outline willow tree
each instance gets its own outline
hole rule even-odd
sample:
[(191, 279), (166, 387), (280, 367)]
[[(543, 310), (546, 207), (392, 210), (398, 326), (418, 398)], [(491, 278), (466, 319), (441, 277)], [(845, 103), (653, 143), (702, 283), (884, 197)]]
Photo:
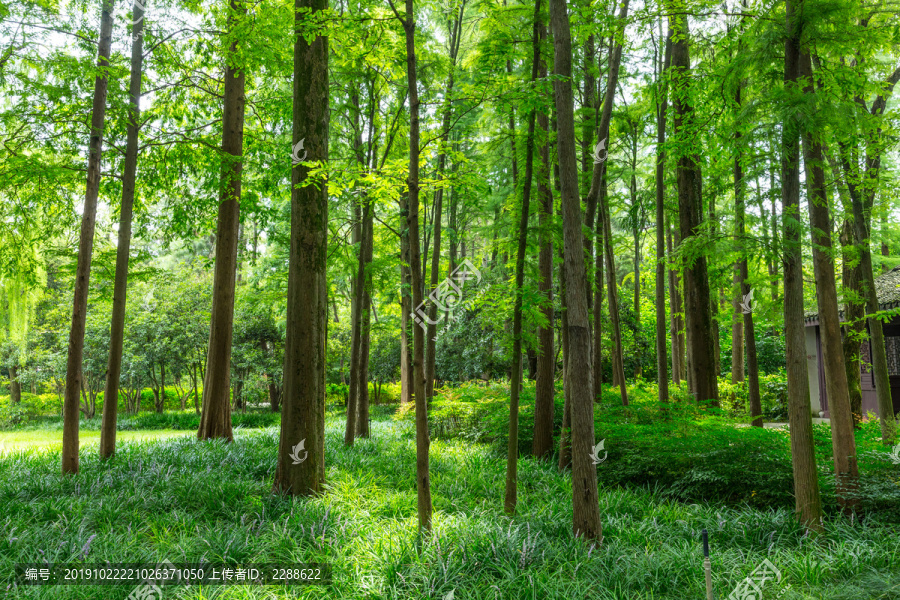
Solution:
[(113, 21), (113, 0), (102, 0), (100, 33), (97, 58), (98, 73), (95, 79), (91, 115), (86, 191), (82, 214), (76, 271), (72, 317), (68, 345), (63, 421), (62, 473), (77, 473), (79, 468), (79, 407), (83, 376), (82, 367), (87, 310), (87, 302), (101, 171), (102, 148), (108, 87), (108, 74)]

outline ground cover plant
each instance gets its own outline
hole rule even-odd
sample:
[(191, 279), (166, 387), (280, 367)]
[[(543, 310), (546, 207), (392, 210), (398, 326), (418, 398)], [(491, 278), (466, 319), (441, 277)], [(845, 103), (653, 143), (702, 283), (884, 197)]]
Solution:
[[(329, 460), (327, 492), (318, 498), (293, 499), (271, 494), (277, 428), (239, 429), (232, 444), (183, 438), (124, 443), (113, 459), (103, 462), (86, 452), (79, 475), (62, 479), (58, 473), (59, 450), (18, 450), (0, 460), (0, 501), (4, 507), (0, 543), (0, 571), (10, 573), (15, 562), (198, 562), (324, 562), (334, 565), (333, 585), (321, 587), (165, 587), (165, 598), (307, 598), (410, 599), (455, 597), (460, 599), (529, 598), (677, 599), (705, 597), (699, 531), (706, 527), (711, 539), (713, 581), (722, 599), (767, 557), (781, 571), (781, 584), (768, 583), (766, 597), (815, 600), (900, 599), (900, 532), (896, 524), (828, 516), (826, 534), (813, 538), (795, 520), (790, 509), (680, 502), (654, 489), (602, 486), (600, 506), (605, 530), (602, 545), (573, 539), (568, 532), (570, 478), (545, 461), (522, 459), (520, 510), (514, 518), (504, 516), (498, 486), (504, 476), (503, 463), (490, 446), (457, 438), (433, 443), (435, 538), (423, 543), (415, 536), (415, 483), (410, 466), (415, 458), (414, 429), (381, 413), (373, 418), (372, 436), (349, 449), (343, 445), (340, 411), (329, 414), (325, 440)], [(1, 579), (4, 598), (125, 599), (132, 587), (12, 587), (9, 575)]]

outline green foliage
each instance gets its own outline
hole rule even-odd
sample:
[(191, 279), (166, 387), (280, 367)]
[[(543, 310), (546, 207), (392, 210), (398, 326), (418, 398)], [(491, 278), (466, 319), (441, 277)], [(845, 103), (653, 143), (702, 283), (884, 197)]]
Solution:
[[(122, 443), (113, 459), (102, 462), (95, 452), (82, 452), (79, 476), (59, 478), (59, 451), (18, 451), (0, 460), (0, 498), (4, 499), (0, 523), (9, 534), (0, 539), (0, 587), (9, 600), (32, 598), (28, 588), (10, 586), (14, 565), (43, 555), (52, 562), (198, 562), (215, 547), (219, 562), (327, 562), (335, 568), (333, 582), (315, 592), (332, 600), (356, 600), (387, 595), (397, 600), (421, 600), (425, 589), (436, 599), (454, 590), (456, 598), (530, 598), (535, 589), (544, 600), (591, 598), (642, 600), (679, 600), (704, 597), (700, 528), (709, 530), (715, 588), (722, 598), (767, 557), (783, 572), (784, 600), (830, 600), (889, 599), (900, 584), (896, 528), (870, 519), (862, 522), (826, 516), (824, 535), (812, 541), (793, 517), (792, 508), (769, 506), (762, 509), (673, 502), (654, 490), (601, 487), (600, 504), (604, 528), (603, 545), (587, 544), (571, 535), (571, 481), (552, 464), (523, 457), (519, 469), (519, 503), (515, 517), (504, 516), (499, 483), (506, 464), (486, 447), (463, 440), (434, 440), (431, 450), (435, 537), (417, 542), (415, 527), (415, 479), (410, 467), (415, 448), (410, 427), (373, 415), (373, 435), (348, 449), (343, 443), (343, 419), (327, 417), (325, 443), (329, 463), (328, 494), (294, 499), (271, 493), (278, 429), (236, 430), (234, 443), (198, 442), (189, 434), (175, 439)], [(122, 600), (131, 590), (121, 586), (60, 586), (52, 591), (53, 600)], [(59, 522), (70, 515), (85, 515), (78, 527), (60, 527)], [(241, 594), (250, 589), (221, 587), (223, 595)], [(280, 600), (293, 596), (279, 588), (268, 594)]]
[[(656, 401), (656, 384), (640, 381), (629, 386), (630, 405), (623, 408), (617, 391), (604, 386), (602, 401), (594, 410), (596, 441), (604, 440), (608, 458), (597, 467), (599, 482), (610, 486), (648, 487), (663, 497), (688, 502), (712, 502), (728, 505), (748, 505), (760, 508), (793, 506), (793, 481), (789, 437), (786, 429), (758, 428), (725, 416), (733, 410), (702, 407), (689, 401), (685, 390), (672, 387), (673, 395), (681, 400), (662, 406)], [(438, 390), (429, 412), (429, 430), (435, 438), (488, 444), (497, 457), (505, 456), (508, 436), (508, 387), (500, 382), (467, 384)], [(896, 471), (887, 468), (888, 457), (881, 444), (877, 419), (870, 420), (857, 434), (861, 476), (859, 491), (860, 512), (891, 522), (900, 522), (900, 488)], [(833, 484), (830, 427), (818, 424), (814, 429), (821, 488), (826, 509), (833, 513), (838, 510)], [(534, 415), (534, 384), (526, 381), (520, 405), (518, 446), (521, 457), (530, 454)], [(555, 400), (554, 433), (557, 445), (563, 409), (562, 389), (558, 388)], [(416, 408), (412, 404), (401, 407), (394, 419), (412, 422)], [(768, 376), (766, 386), (778, 391), (784, 383), (776, 376)], [(720, 382), (724, 389), (741, 394), (741, 388)]]

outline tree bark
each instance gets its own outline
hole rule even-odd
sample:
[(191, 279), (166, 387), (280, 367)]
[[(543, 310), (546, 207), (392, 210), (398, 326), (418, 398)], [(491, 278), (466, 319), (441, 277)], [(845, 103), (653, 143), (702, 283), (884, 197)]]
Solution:
[(12, 404), (17, 404), (21, 402), (21, 384), (18, 379), (17, 368), (14, 364), (9, 367), (10, 383), (10, 400)]
[(99, 39), (97, 64), (100, 72), (95, 79), (92, 105), (86, 190), (81, 223), (72, 315), (68, 346), (64, 405), (62, 463), (62, 473), (77, 473), (79, 469), (79, 397), (83, 377), (81, 368), (83, 355), (90, 273), (101, 171), (102, 147), (108, 87), (108, 72), (113, 22), (112, 12), (114, 0), (102, 0), (101, 25)]
[[(849, 511), (857, 504), (854, 495), (858, 477), (858, 467), (849, 398), (849, 391), (842, 351), (834, 262), (831, 254), (832, 244), (831, 236), (832, 226), (828, 206), (824, 168), (824, 155), (821, 143), (805, 128), (802, 132), (802, 143), (808, 193), (813, 259), (826, 386), (828, 396), (838, 500), (844, 510)], [(805, 80), (804, 95), (813, 93), (811, 59), (807, 51), (801, 50), (799, 60), (799, 76)]]
[[(662, 403), (669, 401), (667, 344), (666, 339), (666, 310), (665, 306), (666, 296), (665, 282), (666, 278), (666, 254), (665, 233), (666, 229), (665, 212), (665, 170), (666, 156), (664, 150), (668, 104), (667, 94), (668, 86), (668, 75), (671, 58), (671, 33), (666, 36), (664, 59), (661, 62), (657, 80), (656, 110), (657, 114), (657, 134), (655, 192), (656, 261), (655, 299), (657, 369), (658, 399)], [(676, 339), (673, 335), (673, 346)]]
[[(785, 121), (782, 128), (781, 168), (782, 174), (782, 210), (784, 257), (783, 273), (784, 281), (784, 318), (791, 448), (796, 513), (803, 525), (814, 531), (823, 531), (822, 512), (813, 442), (805, 338), (800, 210), (799, 150), (800, 130), (798, 121), (794, 118)], [(789, 0), (786, 4), (786, 29), (784, 77), (786, 92), (796, 98), (800, 90), (799, 69), (801, 26), (794, 2)]]
[(860, 357), (860, 346), (865, 337), (865, 304), (858, 295), (861, 285), (861, 267), (854, 240), (853, 226), (849, 219), (845, 218), (840, 236), (842, 251), (842, 286), (845, 292), (845, 305), (844, 314), (845, 324), (843, 328), (842, 346), (848, 383), (849, 397), (854, 429), (858, 428), (862, 420), (861, 362)]
[[(239, 65), (233, 64), (237, 53), (238, 41), (233, 40), (227, 53), (224, 80), (223, 136), (222, 149), (223, 155), (221, 193), (218, 214), (211, 322), (200, 426), (197, 433), (198, 439), (224, 438), (229, 441), (233, 440), (230, 411), (230, 377), (237, 254), (239, 230), (239, 205), (241, 190), (242, 152), (245, 103), (245, 76)], [(231, 0), (229, 29), (233, 32), (239, 18), (247, 11), (240, 0)]]
[(401, 394), (400, 403), (404, 404), (411, 401), (411, 390), (412, 378), (409, 345), (409, 317), (412, 309), (411, 300), (411, 276), (409, 268), (409, 255), (410, 247), (407, 221), (409, 210), (409, 203), (408, 192), (404, 192), (401, 196), (400, 203), (400, 211), (404, 221), (400, 237), (401, 253), (400, 275), (401, 281), (401, 353), (400, 360)]
[[(436, 172), (437, 186), (434, 193), (433, 226), (434, 247), (431, 258), (430, 291), (434, 292), (438, 286), (440, 267), (443, 202), (443, 187), (440, 183), (446, 166), (446, 146), (449, 133), (452, 114), (451, 96), (454, 88), (454, 74), (459, 47), (462, 22), (465, 8), (465, 1), (460, 3), (458, 15), (453, 21), (449, 43), (450, 70), (445, 88), (441, 135), (438, 141), (440, 148), (437, 160), (437, 168)], [(426, 397), (430, 400), (434, 395), (437, 324), (437, 303), (432, 301), (429, 305), (429, 319), (427, 335), (425, 375), (426, 379)]]
[(554, 73), (560, 77), (554, 81), (554, 87), (558, 126), (558, 149), (562, 202), (565, 266), (567, 274), (568, 321), (570, 353), (567, 377), (570, 381), (572, 436), (573, 534), (593, 540), (602, 539), (596, 471), (590, 457), (594, 443), (593, 398), (590, 352), (590, 338), (586, 296), (586, 280), (581, 209), (578, 194), (578, 179), (574, 127), (572, 83), (572, 47), (568, 13), (564, 0), (550, 0), (550, 17), (555, 49)]
[[(684, 266), (684, 293), (687, 341), (688, 347), (688, 380), (698, 402), (707, 402), (718, 407), (718, 392), (715, 365), (714, 337), (709, 280), (706, 257), (700, 254)], [(693, 107), (689, 99), (690, 89), (689, 27), (686, 15), (674, 12), (668, 19), (673, 38), (672, 57), (673, 76), (672, 85), (674, 116), (674, 136), (677, 142), (684, 144), (684, 140), (693, 135), (694, 121)], [(702, 220), (701, 172), (695, 156), (684, 150), (678, 150), (676, 176), (679, 201), (679, 222), (682, 244), (699, 234)]]
[[(310, 166), (303, 162), (293, 165), (291, 173), (291, 235), (289, 259), (281, 428), (273, 492), (296, 496), (320, 494), (324, 489), (324, 409), (325, 389), (324, 367), (327, 324), (327, 297), (325, 277), (327, 250), (328, 197), (326, 182), (309, 180)], [(328, 161), (329, 102), (328, 37), (319, 32), (311, 42), (304, 35), (305, 21), (328, 10), (328, 0), (295, 0), (293, 108), (292, 146), (304, 139), (308, 161), (323, 162)], [(292, 450), (300, 462), (291, 457)]]
[[(554, 305), (552, 285), (553, 273), (553, 236), (552, 231), (553, 197), (550, 185), (549, 119), (545, 112), (539, 111), (536, 118), (541, 140), (540, 163), (538, 170), (538, 195), (541, 206), (539, 218), (540, 234), (539, 272), (540, 278), (538, 289), (545, 302), (541, 309), (547, 322), (546, 326), (540, 327), (538, 332), (539, 348), (536, 384), (536, 397), (533, 454), (536, 458), (546, 458), (552, 453), (552, 443), (555, 388), (554, 381), (556, 362), (554, 347)], [(546, 60), (542, 58), (538, 62), (538, 78), (544, 80), (547, 76)], [(538, 21), (538, 35), (542, 44), (547, 32), (542, 19)]]
[[(736, 264), (735, 278), (738, 294), (734, 307), (734, 314), (743, 318), (735, 324), (733, 320), (732, 341), (732, 384), (744, 380), (744, 343), (746, 341), (748, 397), (753, 426), (762, 427), (763, 425), (757, 354), (756, 350), (755, 331), (752, 310), (746, 311), (741, 308), (741, 301), (750, 294), (748, 260), (744, 253)], [(735, 132), (736, 153), (734, 165), (735, 215), (735, 236), (741, 243), (745, 235), (745, 196), (746, 188), (742, 165), (743, 158), (742, 137), (740, 129)], [(735, 95), (736, 106), (741, 107), (741, 86), (739, 85)]]
[(355, 435), (359, 437), (369, 437), (369, 410), (368, 375), (370, 344), (372, 296), (372, 275), (369, 269), (373, 256), (373, 234), (374, 202), (371, 198), (367, 198), (364, 214), (362, 230), (361, 265), (364, 275), (361, 282), (363, 294), (360, 309), (360, 342), (357, 381), (358, 391), (356, 428)]
[[(614, 385), (619, 385), (623, 406), (628, 404), (624, 370), (620, 321), (618, 311), (618, 298), (616, 272), (612, 247), (611, 225), (607, 197), (607, 160), (594, 163), (590, 189), (586, 199), (587, 206), (597, 205), (598, 220), (602, 219), (602, 228), (597, 226), (597, 233), (602, 235), (604, 241), (597, 251), (604, 254), (606, 258), (606, 282), (610, 316), (613, 335), (613, 351), (612, 360)], [(618, 82), (618, 74), (622, 52), (622, 39), (618, 39), (610, 48), (609, 63), (609, 72), (597, 134), (599, 141), (607, 140), (607, 149), (609, 145), (609, 135), (613, 104)], [(623, 0), (617, 20), (618, 27), (624, 28), (629, 6), (629, 0)], [(594, 359), (595, 370), (602, 365), (599, 353)], [(600, 389), (593, 389), (594, 393), (599, 394)], [(599, 336), (599, 327), (594, 335)], [(589, 210), (589, 218), (594, 215)], [(596, 315), (599, 308), (595, 308)]]
[[(504, 509), (507, 514), (515, 514), (517, 499), (518, 422), (519, 402), (522, 374), (522, 296), (524, 281), (525, 256), (527, 249), (527, 236), (533, 173), (533, 164), (536, 112), (533, 108), (529, 113), (522, 201), (520, 215), (516, 261), (514, 314), (513, 319), (513, 345), (511, 371), (510, 415)], [(541, 32), (541, 0), (535, 0), (533, 23), (533, 55), (531, 77), (532, 86), (537, 80), (539, 71)]]
[[(420, 104), (417, 87), (417, 66), (415, 50), (415, 19), (413, 7), (414, 0), (405, 0), (405, 18), (394, 12), (403, 25), (405, 33), (408, 93), (410, 106), (410, 151), (408, 181), (409, 200), (408, 224), (410, 251), (410, 264), (413, 307), (419, 308), (423, 302), (422, 266), (419, 235), (419, 159), (420, 151), (419, 112)], [(420, 532), (430, 534), (432, 529), (432, 508), (429, 467), (429, 452), (430, 442), (427, 417), (427, 408), (424, 363), (424, 327), (414, 327), (413, 390), (415, 396), (417, 457), (416, 468), (418, 523)]]

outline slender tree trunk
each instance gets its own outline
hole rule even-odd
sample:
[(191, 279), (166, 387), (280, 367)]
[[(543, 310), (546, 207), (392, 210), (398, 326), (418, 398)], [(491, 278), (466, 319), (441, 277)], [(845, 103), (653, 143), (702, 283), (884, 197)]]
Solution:
[(602, 540), (596, 470), (590, 458), (594, 443), (593, 398), (590, 353), (590, 335), (586, 297), (586, 280), (581, 210), (578, 193), (578, 177), (575, 148), (572, 82), (572, 49), (568, 14), (564, 0), (550, 0), (550, 16), (555, 48), (554, 73), (560, 77), (554, 81), (555, 101), (558, 124), (558, 148), (562, 202), (565, 266), (567, 274), (568, 318), (570, 352), (568, 374), (571, 397), (573, 513), (573, 531), (575, 536), (595, 540)]
[(10, 400), (12, 404), (17, 404), (21, 402), (21, 384), (18, 379), (17, 368), (14, 364), (9, 367), (10, 383)]
[[(465, 0), (460, 4), (458, 16), (454, 20), (449, 41), (450, 51), (450, 69), (445, 90), (441, 133), (436, 175), (437, 187), (434, 192), (433, 227), (434, 248), (431, 256), (430, 287), (431, 293), (437, 289), (440, 272), (441, 243), (443, 208), (443, 187), (440, 183), (446, 166), (446, 146), (450, 128), (452, 113), (451, 97), (454, 86), (454, 71), (459, 47), (462, 22), (465, 8)], [(425, 374), (426, 380), (426, 397), (430, 400), (434, 395), (437, 324), (437, 303), (433, 301), (429, 303), (429, 320), (427, 333)]]
[[(291, 173), (291, 235), (289, 259), (281, 430), (273, 491), (294, 496), (319, 494), (324, 490), (324, 384), (325, 337), (327, 330), (327, 297), (325, 277), (327, 250), (328, 199), (326, 182), (309, 180), (310, 167), (301, 162), (293, 165)], [(328, 0), (295, 0), (293, 108), (292, 147), (304, 138), (308, 161), (325, 163), (329, 157), (328, 136), (329, 120), (328, 38), (321, 31), (309, 42), (304, 22), (328, 10)]]
[[(525, 256), (527, 249), (527, 236), (533, 173), (533, 164), (536, 112), (533, 108), (528, 115), (528, 131), (526, 139), (525, 174), (523, 185), (523, 194), (520, 215), (516, 261), (514, 314), (513, 319), (513, 346), (511, 372), (510, 416), (504, 509), (507, 514), (515, 514), (517, 499), (518, 422), (519, 402), (522, 374), (522, 296), (524, 281)], [(541, 0), (535, 0), (533, 23), (533, 56), (531, 78), (532, 86), (537, 80), (539, 71), (541, 32)]]
[(563, 378), (564, 402), (563, 419), (561, 424), (558, 466), (559, 470), (568, 470), (571, 466), (571, 399), (569, 361), (569, 336), (565, 258), (561, 247), (559, 253), (562, 265), (559, 270), (561, 313), (561, 320), (560, 343), (563, 355)]
[[(658, 401), (663, 402), (669, 401), (667, 344), (666, 339), (666, 311), (665, 307), (666, 295), (665, 285), (666, 275), (666, 251), (665, 234), (666, 230), (665, 211), (665, 170), (666, 156), (664, 151), (668, 104), (667, 97), (669, 68), (671, 57), (671, 35), (666, 35), (665, 56), (661, 63), (657, 81), (656, 109), (657, 113), (657, 142), (655, 190), (656, 210), (655, 216), (656, 238), (656, 254), (655, 305)], [(673, 346), (675, 342), (675, 336), (673, 336)]]
[(406, 222), (408, 218), (409, 208), (408, 192), (404, 192), (401, 196), (400, 203), (400, 211), (403, 216), (403, 225), (400, 238), (401, 246), (401, 262), (400, 267), (401, 289), (401, 351), (400, 362), (401, 394), (400, 403), (404, 404), (411, 401), (411, 390), (412, 378), (409, 345), (409, 317), (412, 309), (411, 300), (411, 276), (409, 268), (409, 253), (410, 247), (408, 229)]
[(79, 466), (79, 395), (82, 384), (81, 368), (83, 355), (90, 273), (101, 170), (102, 148), (108, 86), (108, 72), (113, 22), (113, 0), (102, 0), (101, 25), (99, 39), (97, 64), (100, 71), (95, 80), (92, 106), (86, 190), (82, 216), (74, 292), (73, 308), (68, 347), (64, 404), (62, 463), (62, 473), (78, 473)]
[[(732, 384), (744, 380), (744, 342), (746, 340), (748, 396), (753, 426), (762, 427), (763, 425), (757, 354), (756, 350), (755, 331), (752, 310), (741, 309), (741, 301), (750, 294), (748, 261), (746, 255), (742, 255), (736, 264), (735, 279), (738, 295), (734, 307), (734, 314), (743, 318), (738, 322), (733, 321), (732, 340)], [(742, 136), (739, 128), (734, 135), (737, 149), (734, 164), (735, 214), (735, 234), (740, 244), (745, 236), (745, 194), (746, 188), (742, 165), (743, 157)], [(735, 92), (736, 106), (741, 107), (741, 85)]]
[[(245, 75), (233, 61), (237, 54), (238, 42), (234, 40), (227, 53), (224, 80), (223, 139), (222, 145), (223, 157), (221, 190), (216, 237), (216, 252), (210, 334), (207, 359), (206, 376), (204, 382), (201, 421), (197, 435), (199, 439), (223, 438), (233, 441), (229, 398), (236, 268), (239, 227), (239, 204), (241, 191), (242, 152), (245, 104)], [(238, 0), (231, 0), (231, 12), (229, 29), (233, 32), (237, 25), (236, 21), (246, 12), (246, 7)]]
[[(847, 377), (843, 358), (834, 264), (831, 254), (832, 243), (831, 239), (832, 225), (828, 207), (824, 168), (824, 156), (821, 144), (814, 138), (812, 133), (804, 130), (802, 134), (804, 161), (808, 189), (813, 258), (824, 367), (832, 432), (835, 472), (838, 484), (837, 495), (841, 506), (848, 512), (856, 503), (853, 497), (858, 477), (858, 470)], [(809, 53), (801, 51), (799, 67), (799, 75), (804, 78), (812, 78), (812, 68)], [(811, 94), (813, 89), (811, 82), (805, 86), (804, 93)]]
[[(541, 206), (539, 218), (540, 236), (539, 272), (540, 278), (538, 289), (545, 302), (541, 309), (548, 325), (540, 327), (538, 332), (539, 348), (536, 384), (536, 397), (533, 454), (536, 458), (546, 458), (552, 453), (552, 442), (555, 387), (554, 378), (556, 363), (554, 347), (554, 304), (552, 287), (553, 269), (553, 237), (552, 233), (553, 197), (550, 185), (549, 119), (546, 113), (539, 111), (536, 118), (541, 141), (540, 162), (538, 170), (538, 195)], [(544, 80), (547, 76), (546, 60), (542, 58), (538, 62), (538, 78)], [(546, 37), (546, 25), (539, 19), (537, 27), (540, 44)]]
[[(415, 17), (413, 7), (414, 0), (405, 0), (405, 19), (399, 16), (405, 31), (408, 93), (410, 108), (410, 152), (408, 182), (409, 200), (408, 225), (410, 249), (410, 263), (413, 307), (419, 307), (423, 302), (422, 266), (419, 235), (419, 159), (420, 151), (419, 112), (420, 104), (417, 87), (418, 81), (415, 48)], [(432, 533), (432, 508), (429, 467), (429, 452), (430, 442), (427, 417), (427, 408), (424, 363), (424, 329), (420, 326), (414, 328), (413, 389), (415, 397), (417, 454), (416, 469), (418, 521), (420, 533)]]
[[(586, 201), (588, 207), (597, 204), (598, 220), (602, 219), (602, 229), (598, 223), (597, 232), (603, 236), (603, 245), (598, 247), (598, 252), (606, 255), (606, 281), (610, 315), (613, 337), (613, 384), (619, 386), (623, 405), (628, 403), (624, 371), (620, 321), (618, 311), (618, 298), (616, 272), (612, 248), (611, 224), (607, 196), (607, 160), (594, 163), (590, 189)], [(622, 51), (622, 40), (610, 46), (609, 63), (609, 71), (597, 135), (601, 142), (605, 140), (608, 149), (610, 125)], [(617, 20), (618, 27), (624, 27), (629, 9), (629, 0), (623, 0)], [(599, 368), (602, 363), (599, 353), (594, 359), (594, 369)], [(594, 335), (600, 337), (599, 327)], [(594, 393), (599, 394), (600, 389), (594, 389)], [(589, 219), (594, 214), (589, 212)], [(595, 308), (595, 315), (600, 310)]]
[(162, 414), (164, 411), (166, 400), (165, 381), (166, 383), (165, 362), (161, 360), (160, 365), (160, 388), (158, 396), (158, 400), (155, 408), (158, 414)]
[(358, 384), (357, 419), (355, 435), (359, 437), (369, 437), (369, 413), (368, 375), (370, 343), (372, 296), (372, 274), (368, 270), (373, 258), (373, 235), (374, 201), (368, 197), (364, 211), (361, 254), (365, 272), (361, 283), (363, 290), (360, 321), (360, 349), (357, 378)]
[(858, 294), (861, 286), (861, 266), (854, 241), (853, 226), (849, 219), (845, 218), (839, 240), (842, 248), (842, 286), (845, 292), (845, 324), (843, 328), (842, 349), (847, 377), (851, 412), (855, 429), (859, 427), (862, 417), (861, 366), (860, 353), (861, 341), (865, 339), (865, 306)]
[[(698, 402), (707, 402), (718, 407), (718, 392), (715, 365), (714, 328), (711, 310), (711, 300), (706, 257), (701, 255), (684, 267), (684, 284), (689, 380)], [(690, 80), (689, 34), (687, 17), (682, 12), (670, 14), (669, 21), (673, 41), (672, 54), (673, 80), (672, 85), (674, 116), (674, 140), (682, 144), (686, 137), (693, 135), (693, 107), (689, 100)], [(702, 218), (701, 173), (696, 157), (681, 149), (677, 157), (676, 175), (679, 201), (679, 222), (682, 241), (699, 234)]]
[[(801, 522), (812, 531), (822, 531), (822, 512), (813, 442), (805, 338), (800, 210), (800, 184), (799, 175), (800, 153), (799, 145), (800, 135), (799, 124), (795, 119), (785, 120), (782, 130), (782, 208), (784, 259), (784, 318), (791, 448), (796, 512)], [(786, 29), (784, 77), (786, 92), (796, 98), (800, 90), (799, 73), (801, 26), (794, 1), (786, 2)]]

